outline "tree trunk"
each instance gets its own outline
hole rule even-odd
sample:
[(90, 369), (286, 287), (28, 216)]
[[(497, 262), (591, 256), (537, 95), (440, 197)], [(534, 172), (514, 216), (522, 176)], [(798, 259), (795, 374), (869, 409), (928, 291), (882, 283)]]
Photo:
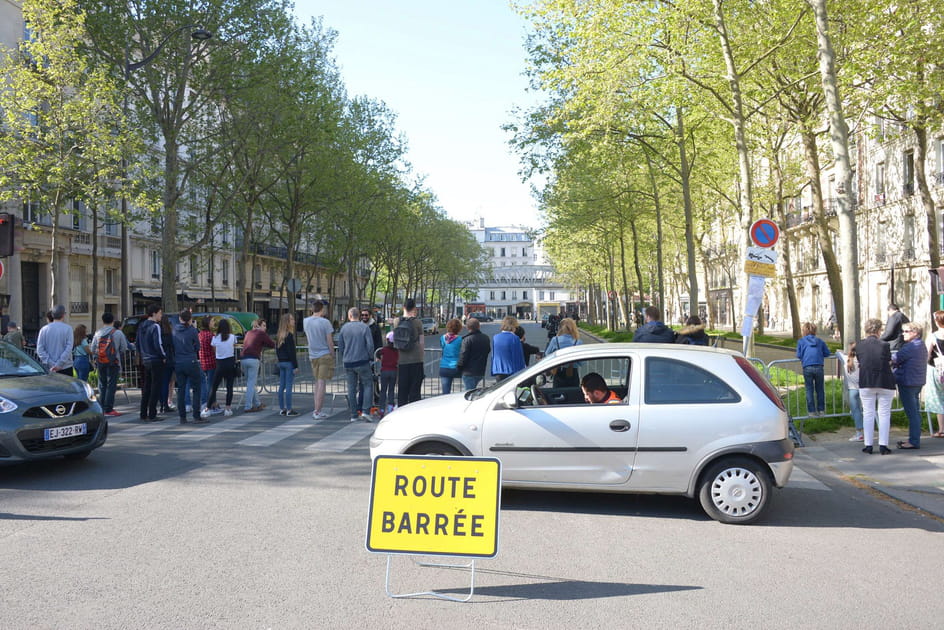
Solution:
[(165, 157), (163, 207), (161, 284), (162, 304), (165, 313), (173, 313), (178, 311), (177, 290), (177, 260), (178, 256), (177, 229), (177, 209), (179, 162), (178, 148), (174, 139), (168, 139), (165, 135)]
[(855, 210), (852, 193), (851, 169), (848, 146), (848, 128), (844, 118), (838, 86), (834, 52), (828, 30), (828, 20), (826, 0), (808, 0), (815, 11), (819, 66), (830, 123), (830, 133), (835, 163), (836, 179), (841, 189), (837, 190), (839, 227), (844, 309), (844, 318), (841, 326), (843, 346), (858, 337), (860, 329), (860, 317), (858, 255)]
[[(743, 100), (740, 85), (740, 78), (727, 32), (722, 9), (723, 0), (713, 0), (715, 19), (727, 72), (727, 79), (732, 98), (730, 110), (739, 165), (739, 200), (740, 222), (743, 233), (739, 248), (740, 260), (746, 259), (746, 249), (750, 242), (749, 228), (754, 218), (752, 186), (752, 176), (749, 151), (746, 138), (746, 121), (743, 111)], [(746, 298), (746, 289), (748, 281), (746, 274), (742, 274), (745, 290), (740, 293)]]
[[(679, 150), (680, 174), (685, 224), (685, 234), (689, 291), (689, 309), (692, 314), (698, 314), (699, 294), (696, 261), (696, 255), (691, 187), (691, 166), (687, 158), (683, 116), (683, 109), (677, 108), (677, 115), (676, 138)], [(657, 189), (653, 180), (653, 190), (655, 197), (657, 220), (660, 214), (659, 200)], [(650, 162), (649, 167), (651, 172), (652, 167)]]
[(94, 330), (96, 326), (96, 315), (98, 311), (98, 289), (99, 269), (98, 246), (98, 209), (97, 204), (93, 204), (91, 208), (91, 222), (92, 258), (92, 279), (90, 308), (91, 320), (91, 326)]
[[(928, 245), (930, 268), (937, 269), (941, 264), (937, 213), (928, 182), (925, 162), (927, 154), (928, 140), (927, 128), (922, 125), (915, 125), (913, 129), (916, 137), (916, 146), (914, 158), (916, 183), (926, 220), (928, 235)], [(933, 314), (937, 309), (939, 300), (936, 282), (930, 282), (930, 310), (929, 321), (933, 319)]]
[(814, 220), (813, 224), (817, 235), (832, 296), (835, 309), (837, 322), (843, 322), (843, 289), (840, 270), (832, 243), (832, 233), (825, 213), (818, 151), (815, 134), (808, 129), (802, 129), (801, 134), (812, 195)]

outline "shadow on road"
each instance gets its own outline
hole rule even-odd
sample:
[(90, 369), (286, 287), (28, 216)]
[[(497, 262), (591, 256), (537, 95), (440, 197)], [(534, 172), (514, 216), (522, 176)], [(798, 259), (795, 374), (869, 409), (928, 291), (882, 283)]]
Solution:
[[(858, 509), (848, 510), (848, 498), (835, 491), (792, 488), (788, 486), (773, 493), (763, 515), (748, 527), (903, 529), (922, 529), (933, 532), (944, 532), (944, 524), (872, 497), (861, 491), (853, 490)], [(710, 518), (703, 512), (697, 500), (679, 496), (617, 494), (613, 493), (572, 493), (545, 491), (502, 490), (502, 509), (513, 511), (541, 511), (563, 513), (593, 514), (712, 522)]]

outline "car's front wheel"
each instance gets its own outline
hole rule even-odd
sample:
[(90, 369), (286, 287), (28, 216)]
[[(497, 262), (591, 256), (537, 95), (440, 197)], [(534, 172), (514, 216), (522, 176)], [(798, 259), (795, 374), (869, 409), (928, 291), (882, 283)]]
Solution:
[(416, 455), (441, 456), (461, 456), (460, 452), (452, 446), (441, 442), (425, 442), (416, 445), (409, 449), (407, 454)]
[(760, 464), (753, 460), (745, 458), (727, 458), (713, 464), (703, 476), (699, 490), (699, 500), (704, 510), (710, 517), (723, 523), (738, 524), (747, 524), (758, 518), (768, 502), (772, 487), (769, 475)]

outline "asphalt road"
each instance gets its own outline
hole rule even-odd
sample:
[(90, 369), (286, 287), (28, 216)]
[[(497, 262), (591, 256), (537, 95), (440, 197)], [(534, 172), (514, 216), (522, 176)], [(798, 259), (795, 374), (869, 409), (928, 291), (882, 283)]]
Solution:
[[(800, 452), (792, 484), (775, 494), (763, 520), (754, 526), (726, 526), (708, 519), (694, 501), (685, 498), (506, 491), (502, 499), (500, 551), (496, 558), (477, 561), (474, 598), (465, 604), (427, 598), (391, 599), (385, 593), (386, 556), (364, 550), (371, 467), (366, 445), (371, 425), (349, 423), (339, 405), (337, 415), (316, 423), (304, 416), (289, 421), (272, 413), (236, 417), (204, 426), (115, 422), (108, 444), (83, 462), (54, 461), (0, 470), (0, 573), (5, 577), (0, 602), (0, 626), (11, 629), (58, 628), (758, 628), (788, 626), (843, 628), (884, 625), (912, 628), (940, 628), (944, 610), (939, 584), (944, 564), (944, 524), (899, 507), (843, 481)], [(409, 556), (395, 556), (390, 573), (390, 590), (400, 593), (434, 589), (458, 596), (469, 590), (468, 571), (417, 566)]]

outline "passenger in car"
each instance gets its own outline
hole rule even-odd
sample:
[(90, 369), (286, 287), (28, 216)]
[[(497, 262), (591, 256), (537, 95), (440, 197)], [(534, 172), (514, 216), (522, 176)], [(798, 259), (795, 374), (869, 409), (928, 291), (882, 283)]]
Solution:
[(581, 379), (581, 386), (586, 402), (590, 404), (619, 404), (623, 402), (617, 393), (609, 389), (605, 381), (601, 375), (595, 372), (590, 372)]

